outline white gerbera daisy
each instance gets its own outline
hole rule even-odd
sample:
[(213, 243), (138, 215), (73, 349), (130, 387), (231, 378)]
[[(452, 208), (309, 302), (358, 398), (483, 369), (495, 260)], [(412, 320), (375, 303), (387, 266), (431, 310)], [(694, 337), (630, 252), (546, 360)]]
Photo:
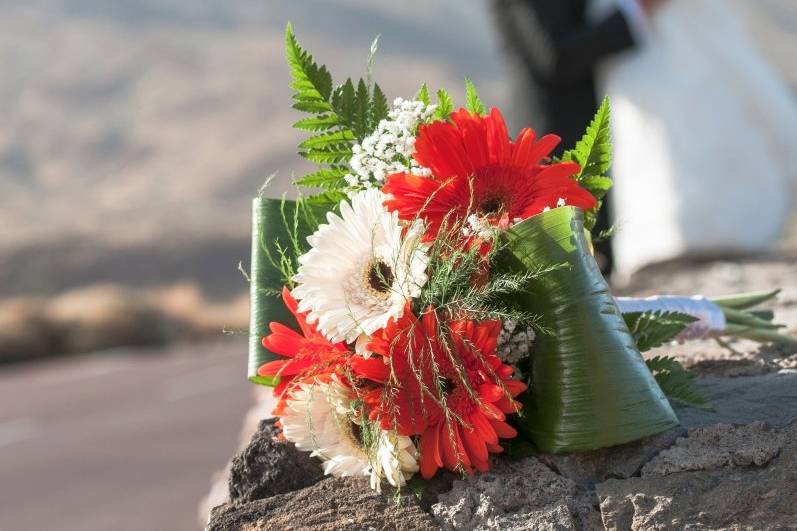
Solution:
[(390, 319), (401, 317), (407, 300), (418, 295), (427, 278), (425, 271), (428, 259), (425, 245), (419, 242), (423, 227), (419, 222), (409, 227), (405, 235), (397, 214), (388, 212), (383, 203), (386, 196), (378, 190), (371, 189), (352, 195), (350, 203), (341, 202), (340, 217), (332, 212), (327, 215), (328, 224), (321, 225), (308, 239), (312, 248), (299, 258), (300, 267), (293, 279), (297, 284), (291, 294), (297, 299), (299, 312), (308, 312), (308, 322), (315, 323), (320, 332), (333, 342), (353, 342), (362, 334), (371, 334), (384, 327)]
[(381, 430), (373, 449), (369, 451), (362, 441), (362, 427), (352, 419), (351, 404), (355, 397), (353, 391), (334, 377), (330, 382), (300, 383), (292, 392), (280, 421), (284, 437), (295, 444), (298, 449), (312, 452), (311, 456), (322, 458), (324, 473), (336, 477), (370, 475), (371, 487), (380, 492), (381, 479), (386, 479), (392, 486), (401, 486), (419, 469), (417, 450), (410, 438)]

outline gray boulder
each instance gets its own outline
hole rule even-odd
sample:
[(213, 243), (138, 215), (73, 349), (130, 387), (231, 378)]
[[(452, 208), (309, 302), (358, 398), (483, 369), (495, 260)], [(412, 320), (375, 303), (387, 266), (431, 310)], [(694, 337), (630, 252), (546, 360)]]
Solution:
[(253, 436), (249, 445), (233, 458), (229, 479), (229, 498), (232, 503), (245, 503), (275, 495), (290, 492), (312, 485), (323, 478), (323, 473), (318, 461), (310, 457), (308, 453), (297, 450), (294, 445), (277, 438), (279, 431), (274, 424), (275, 419), (268, 419), (260, 422), (257, 432)]
[[(608, 481), (597, 486), (603, 525), (610, 530), (685, 529), (794, 529), (797, 525), (797, 424), (783, 431), (771, 435), (782, 444), (779, 455), (762, 468), (757, 466), (740, 467), (733, 459), (728, 459), (724, 447), (714, 451), (704, 444), (705, 434), (697, 434), (698, 442), (693, 445), (687, 465), (691, 471), (657, 475), (656, 472), (671, 472), (671, 467), (653, 466), (643, 477)], [(716, 433), (725, 433), (726, 441), (739, 436), (723, 426), (711, 429)], [(740, 431), (751, 435), (744, 438), (747, 445), (761, 426), (751, 426)], [(662, 463), (667, 461), (667, 456), (662, 456)], [(723, 462), (726, 466), (718, 467)]]

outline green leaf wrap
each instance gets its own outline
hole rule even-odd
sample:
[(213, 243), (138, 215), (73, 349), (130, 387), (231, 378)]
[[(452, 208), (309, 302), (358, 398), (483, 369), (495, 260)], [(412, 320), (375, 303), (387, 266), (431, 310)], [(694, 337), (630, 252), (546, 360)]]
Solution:
[[(269, 259), (269, 252), (275, 261), (279, 261), (276, 244), (278, 243), (284, 249), (291, 250), (292, 246), (285, 220), (292, 225), (297, 202), (289, 200), (262, 198), (254, 198), (253, 203), (253, 218), (250, 281), (250, 313), (248, 378), (251, 382), (264, 385), (275, 385), (279, 383), (271, 378), (256, 375), (258, 369), (263, 363), (279, 358), (262, 346), (262, 337), (269, 333), (268, 323), (275, 321), (298, 330), (295, 319), (274, 291), (281, 289), (283, 282), (281, 271)], [(302, 241), (311, 231), (306, 222), (301, 222), (305, 217), (299, 216), (297, 232)], [(321, 209), (315, 213), (321, 214)]]
[(563, 206), (522, 221), (507, 232), (506, 267), (517, 272), (549, 266), (568, 264), (531, 281), (526, 295), (518, 302), (528, 310), (541, 316), (541, 323), (550, 333), (537, 335), (531, 361), (530, 388), (525, 394), (523, 415), (519, 420), (520, 428), (542, 452), (564, 452), (585, 451), (625, 443), (666, 430), (678, 424), (678, 419), (636, 347), (623, 318), (591, 253), (584, 231), (582, 210)]

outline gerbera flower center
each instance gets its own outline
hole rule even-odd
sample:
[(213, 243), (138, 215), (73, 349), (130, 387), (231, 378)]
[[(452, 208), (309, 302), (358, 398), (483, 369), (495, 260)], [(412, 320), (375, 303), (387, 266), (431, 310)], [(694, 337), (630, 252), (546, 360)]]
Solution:
[(487, 216), (498, 214), (504, 211), (504, 203), (500, 198), (496, 197), (491, 197), (482, 201), (479, 205), (479, 211), (482, 215)]
[(395, 276), (392, 268), (383, 261), (378, 259), (373, 261), (368, 265), (366, 275), (366, 280), (369, 287), (375, 292), (379, 294), (386, 294), (390, 291), (395, 280)]
[(454, 381), (446, 377), (441, 378), (440, 387), (441, 390), (444, 395), (450, 395), (455, 388), (455, 384)]

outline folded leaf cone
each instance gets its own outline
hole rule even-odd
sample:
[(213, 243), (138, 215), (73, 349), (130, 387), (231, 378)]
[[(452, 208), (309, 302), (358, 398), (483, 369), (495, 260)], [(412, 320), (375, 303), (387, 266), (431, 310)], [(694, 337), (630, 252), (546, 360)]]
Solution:
[(529, 388), (525, 395), (523, 415), (519, 420), (521, 429), (541, 452), (569, 452), (590, 450), (625, 443), (664, 431), (678, 424), (678, 419), (640, 354), (591, 252), (584, 228), (582, 211), (573, 207), (562, 207), (537, 215), (514, 226), (508, 231), (504, 265), (512, 271), (520, 272), (561, 266), (532, 280), (527, 291), (518, 302), (524, 309), (539, 315), (546, 333), (537, 333), (530, 367)]
[(257, 197), (253, 201), (253, 217), (250, 274), (250, 312), (248, 378), (251, 382), (266, 385), (277, 385), (271, 378), (256, 375), (258, 369), (263, 363), (279, 358), (262, 346), (262, 338), (269, 333), (269, 323), (276, 322), (298, 330), (297, 322), (278, 295), (283, 283), (282, 272), (277, 265), (280, 261), (279, 248), (284, 249), (290, 254), (295, 254), (295, 245), (304, 243), (304, 238), (312, 232), (311, 227), (316, 224), (310, 222), (314, 215), (321, 215), (321, 212), (306, 206), (302, 207), (298, 206), (296, 201)]

